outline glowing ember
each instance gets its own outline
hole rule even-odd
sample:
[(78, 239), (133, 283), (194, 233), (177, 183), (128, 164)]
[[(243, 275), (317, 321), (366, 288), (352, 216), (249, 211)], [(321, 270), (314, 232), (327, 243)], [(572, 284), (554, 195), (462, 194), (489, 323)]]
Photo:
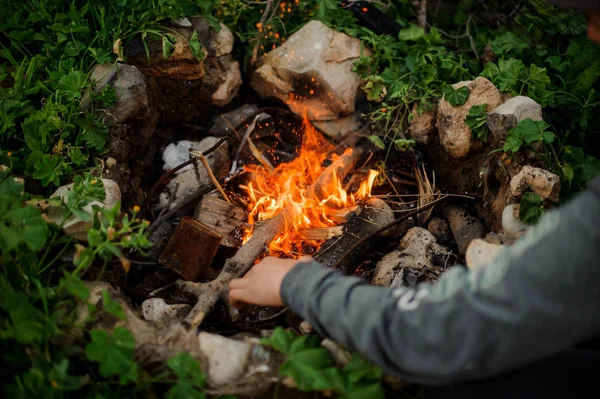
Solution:
[[(285, 229), (270, 244), (270, 251), (293, 257), (300, 257), (308, 245), (315, 251), (323, 241), (307, 240), (299, 233), (302, 229), (332, 227), (338, 224), (329, 216), (341, 208), (356, 206), (358, 200), (369, 197), (374, 179), (379, 172), (371, 170), (367, 179), (363, 181), (356, 193), (347, 193), (340, 178), (335, 175), (328, 179), (326, 187), (320, 186), (318, 195), (311, 189), (327, 167), (322, 165), (325, 160), (330, 159), (335, 162), (339, 157), (333, 153), (333, 146), (324, 139), (309, 122), (305, 121), (303, 141), (299, 154), (294, 161), (280, 164), (271, 172), (259, 165), (246, 165), (245, 170), (253, 175), (253, 180), (246, 186), (241, 186), (249, 195), (249, 223), (253, 224), (258, 221), (271, 218), (287, 207), (291, 208), (287, 213)], [(251, 237), (252, 231), (247, 231), (244, 242)]]

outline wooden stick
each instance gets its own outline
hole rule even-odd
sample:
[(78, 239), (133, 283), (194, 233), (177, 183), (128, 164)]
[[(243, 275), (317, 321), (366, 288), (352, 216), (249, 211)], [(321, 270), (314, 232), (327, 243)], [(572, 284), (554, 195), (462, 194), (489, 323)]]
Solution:
[(214, 175), (205, 157), (201, 152), (195, 151), (191, 151), (192, 155), (199, 158), (201, 162), (206, 170), (208, 175), (212, 182), (219, 192), (227, 202), (232, 203), (232, 202), (222, 188), (220, 184)]
[(309, 240), (326, 240), (341, 236), (343, 233), (343, 226), (332, 226), (334, 227), (314, 228), (303, 229), (298, 232), (304, 239)]

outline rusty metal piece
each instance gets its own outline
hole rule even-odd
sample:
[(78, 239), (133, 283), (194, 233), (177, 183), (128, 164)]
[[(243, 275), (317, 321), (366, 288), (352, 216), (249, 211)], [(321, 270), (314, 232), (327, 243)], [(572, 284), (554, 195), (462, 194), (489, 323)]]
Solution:
[(220, 245), (223, 236), (195, 218), (188, 216), (184, 216), (159, 258), (159, 263), (179, 274), (184, 280), (196, 282), (206, 276), (209, 267)]

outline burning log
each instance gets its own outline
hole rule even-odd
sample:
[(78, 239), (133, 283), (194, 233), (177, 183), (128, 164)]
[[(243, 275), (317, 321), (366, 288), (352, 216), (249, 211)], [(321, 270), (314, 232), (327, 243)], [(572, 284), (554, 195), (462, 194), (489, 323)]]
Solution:
[(303, 229), (299, 231), (300, 235), (306, 240), (328, 240), (333, 238), (338, 237), (343, 235), (343, 226), (332, 226), (334, 227), (322, 228), (317, 228)]
[[(314, 256), (315, 260), (328, 267), (339, 267), (346, 273), (352, 273), (360, 260), (366, 255), (374, 251), (377, 243), (377, 240), (368, 240), (354, 250), (350, 256), (345, 256), (340, 265), (336, 265), (341, 256), (350, 247), (363, 237), (371, 234), (383, 226), (394, 220), (394, 215), (391, 209), (383, 200), (376, 198), (372, 198), (367, 202), (359, 216), (351, 219), (345, 227), (343, 235), (339, 237), (330, 239), (324, 243)], [(406, 224), (400, 227), (405, 231), (408, 227)]]
[[(208, 283), (199, 284), (180, 280), (176, 284), (181, 290), (198, 298), (197, 303), (184, 321), (188, 327), (195, 328), (199, 326), (207, 315), (214, 307), (217, 301), (222, 298), (227, 304), (228, 285), (231, 280), (241, 277), (251, 268), (257, 258), (268, 248), (270, 243), (286, 228), (286, 220), (292, 216), (295, 209), (293, 204), (287, 204), (282, 211), (272, 217), (256, 224), (251, 237), (238, 251), (235, 255), (226, 261), (223, 269), (216, 279)], [(347, 151), (324, 170), (307, 192), (314, 193), (320, 200), (327, 198), (326, 185), (335, 180), (343, 180), (349, 171), (353, 169), (365, 151), (362, 147), (358, 147), (351, 151)]]

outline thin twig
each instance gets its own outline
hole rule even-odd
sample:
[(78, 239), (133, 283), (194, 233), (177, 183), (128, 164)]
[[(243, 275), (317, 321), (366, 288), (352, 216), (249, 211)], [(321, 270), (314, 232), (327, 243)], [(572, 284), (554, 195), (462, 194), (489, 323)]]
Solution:
[[(170, 170), (159, 179), (152, 187), (149, 192), (144, 203), (142, 211), (145, 213), (157, 190), (161, 187), (173, 176), (180, 170), (189, 165), (195, 163), (198, 159), (193, 158), (187, 161), (186, 161), (181, 164)], [(218, 141), (211, 147), (202, 153), (205, 157), (206, 156), (213, 152), (225, 142), (229, 139), (229, 136), (223, 138)]]
[(191, 151), (192, 155), (199, 158), (211, 180), (213, 184), (228, 203), (232, 203), (232, 202), (224, 191), (220, 184), (214, 175), (205, 157), (202, 153)]

